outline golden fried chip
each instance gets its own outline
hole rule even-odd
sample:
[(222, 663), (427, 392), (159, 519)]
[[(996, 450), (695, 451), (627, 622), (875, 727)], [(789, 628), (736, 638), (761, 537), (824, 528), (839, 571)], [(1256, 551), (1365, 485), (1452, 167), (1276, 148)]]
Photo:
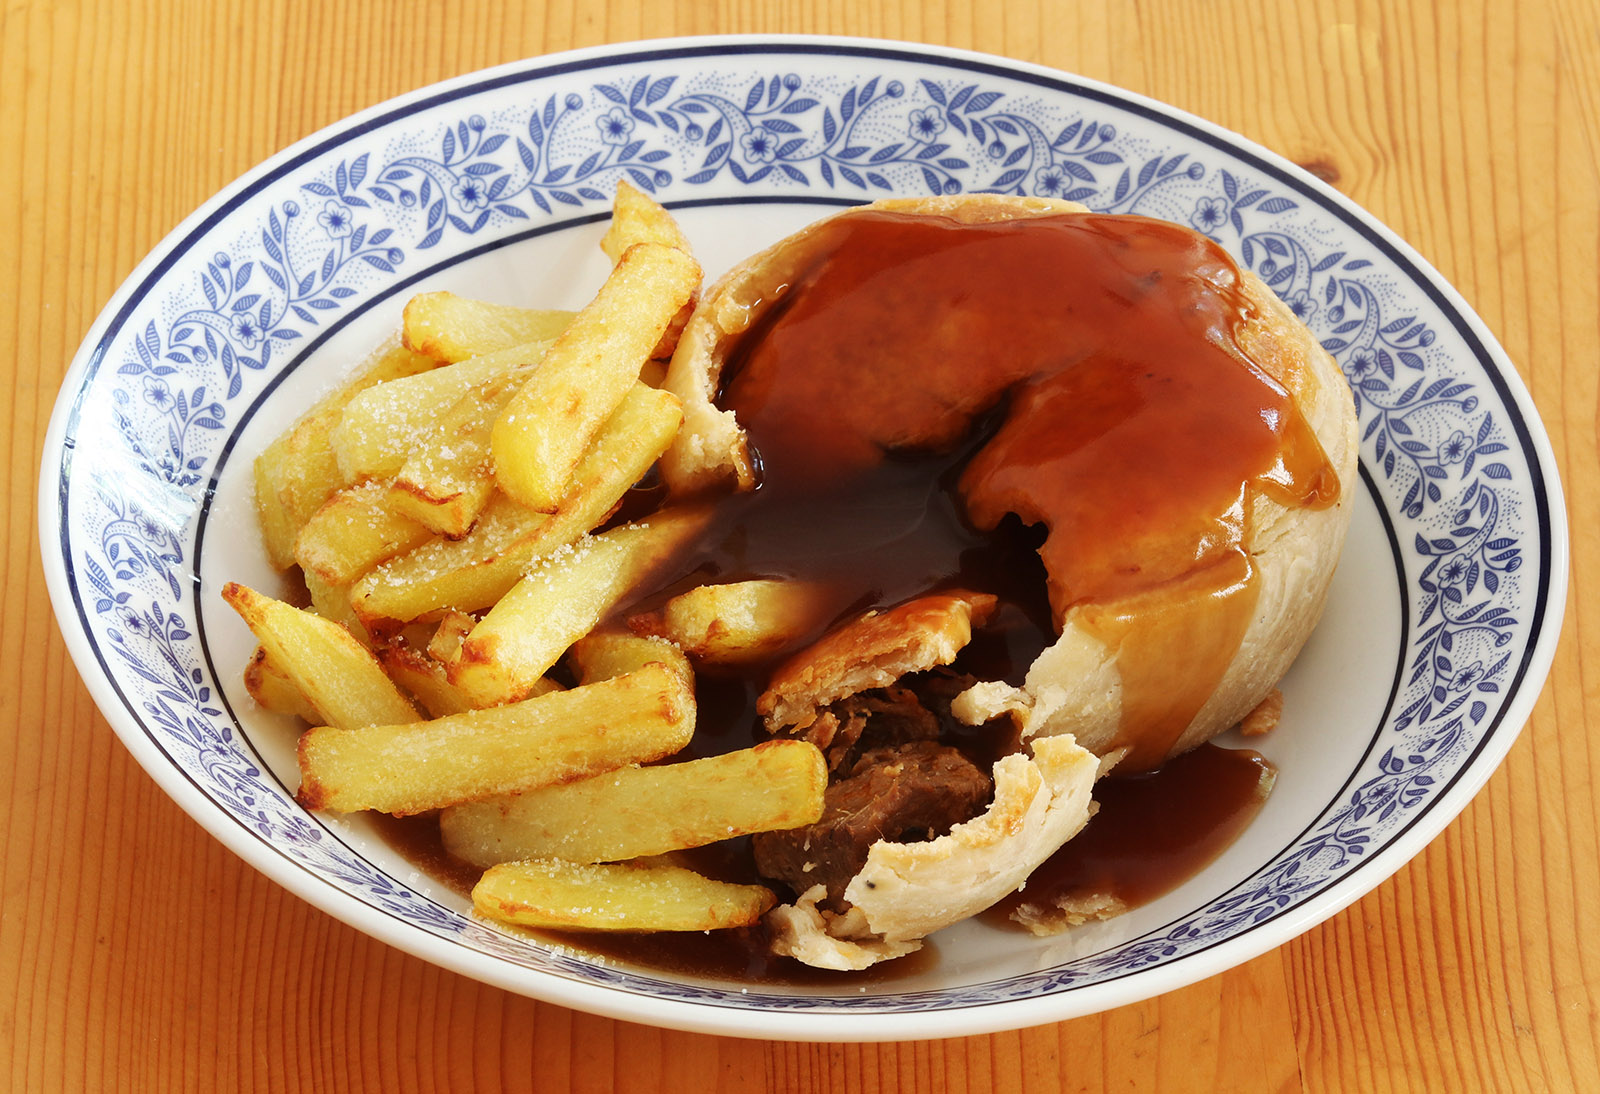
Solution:
[(313, 728), (300, 738), (298, 754), (302, 777), (299, 799), (307, 808), (346, 812), (369, 809), (397, 814), (411, 814), (579, 778), (630, 764), (658, 759), (680, 750), (692, 735), (695, 718), (693, 693), (674, 673), (662, 666), (648, 666), (630, 675), (485, 710), (473, 710), (420, 723), (370, 726), (361, 729)]
[(446, 809), (440, 818), (445, 847), (456, 856), (483, 868), (502, 862), (550, 856), (577, 862), (612, 862), (692, 848), (745, 834), (796, 828), (820, 819), (828, 772), (822, 754), (812, 743), (777, 739), (736, 752), (674, 764), (626, 767), (582, 780)]
[(751, 925), (776, 904), (775, 896), (766, 887), (721, 883), (680, 867), (667, 865), (575, 864), (555, 858), (500, 865), (488, 870), (473, 891), (474, 910), (488, 918), (525, 926), (570, 929), (634, 931), (703, 931)]
[(645, 242), (629, 249), (594, 299), (551, 346), (538, 367), (494, 424), (490, 439), (497, 485), (510, 496), (536, 511), (552, 512), (569, 492), (571, 480), (592, 441), (636, 382), (645, 361), (678, 310), (687, 302), (699, 283), (700, 269), (693, 259), (678, 249)]

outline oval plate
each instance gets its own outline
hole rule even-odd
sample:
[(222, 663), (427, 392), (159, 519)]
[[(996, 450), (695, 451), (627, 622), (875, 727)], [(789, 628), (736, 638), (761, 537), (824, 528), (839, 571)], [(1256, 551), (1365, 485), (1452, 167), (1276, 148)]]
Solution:
[[(898, 1039), (978, 1033), (1063, 1019), (1146, 998), (1223, 970), (1278, 945), (1345, 906), (1397, 869), (1455, 816), (1501, 760), (1532, 708), (1553, 654), (1566, 587), (1566, 522), (1549, 445), (1524, 387), (1480, 320), (1419, 256), (1365, 212), (1279, 157), (1203, 121), (1123, 91), (1042, 68), (958, 51), (847, 39), (713, 38), (627, 45), (534, 59), (430, 87), (352, 117), (288, 149), (226, 189), (178, 227), (123, 285), (96, 323), (66, 377), (46, 441), (41, 478), (41, 537), (50, 592), (70, 649), (100, 708), (138, 760), (180, 805), (252, 865), (332, 915), (427, 960), (512, 990), (624, 1019), (726, 1034), (803, 1039)], [(224, 580), (275, 587), (255, 530), (249, 475), (253, 456), (396, 326), (406, 297), (433, 287), (537, 306), (578, 307), (605, 277), (597, 244), (619, 178), (653, 192), (676, 212), (710, 274), (836, 207), (884, 196), (993, 190), (1063, 196), (1100, 210), (1165, 217), (1209, 233), (1278, 292), (1336, 356), (1357, 395), (1363, 451), (1353, 527), (1326, 618), (1285, 683), (1286, 718), (1260, 748), (1281, 770), (1277, 791), (1242, 838), (1195, 879), (1133, 913), (1044, 940), (973, 921), (939, 934), (929, 956), (877, 980), (803, 989), (729, 983), (625, 967), (498, 931), (470, 918), (463, 898), (408, 866), (362, 819), (309, 815), (294, 803), (293, 727), (253, 706), (238, 681), (253, 640), (217, 597)]]

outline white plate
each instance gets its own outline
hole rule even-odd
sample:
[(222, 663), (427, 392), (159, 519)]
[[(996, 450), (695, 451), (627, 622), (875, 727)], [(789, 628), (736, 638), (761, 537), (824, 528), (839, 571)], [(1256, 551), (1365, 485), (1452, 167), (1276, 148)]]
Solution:
[[(1220, 971), (1278, 945), (1350, 903), (1413, 856), (1456, 815), (1501, 760), (1530, 711), (1552, 657), (1566, 585), (1566, 521), (1548, 443), (1524, 387), (1491, 335), (1439, 275), (1381, 224), (1279, 157), (1202, 121), (1123, 91), (1034, 66), (950, 50), (846, 39), (714, 38), (637, 44), (540, 58), (433, 86), (345, 120), (272, 158), (190, 216), (130, 277), (97, 321), (66, 378), (47, 439), (41, 475), (41, 536), (49, 587), (67, 643), (97, 702), (133, 754), (185, 809), (251, 864), (332, 915), (432, 962), (516, 991), (629, 1020), (729, 1034), (802, 1039), (899, 1039), (974, 1033), (1058, 1020), (1148, 997)], [(308, 815), (295, 804), (291, 729), (252, 706), (238, 682), (252, 640), (217, 597), (226, 579), (274, 587), (253, 526), (250, 458), (396, 324), (407, 295), (436, 286), (507, 301), (577, 307), (605, 275), (597, 240), (619, 177), (655, 191), (678, 215), (710, 274), (834, 207), (886, 195), (995, 189), (1063, 195), (1102, 210), (1163, 216), (1208, 231), (1296, 308), (1339, 361), (1359, 394), (1363, 482), (1327, 617), (1287, 681), (1286, 721), (1262, 746), (1282, 776), (1259, 820), (1218, 861), (1172, 893), (1121, 918), (1044, 941), (971, 922), (937, 936), (937, 960), (878, 985), (798, 990), (694, 980), (620, 967), (508, 936), (471, 920), (460, 897), (409, 867), (360, 821)]]

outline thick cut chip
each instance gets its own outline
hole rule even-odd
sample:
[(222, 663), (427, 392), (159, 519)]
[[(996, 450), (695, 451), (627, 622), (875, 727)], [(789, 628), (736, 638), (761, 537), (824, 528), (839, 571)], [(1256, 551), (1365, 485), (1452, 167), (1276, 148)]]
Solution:
[(680, 649), (667, 640), (652, 636), (638, 636), (623, 631), (595, 630), (578, 640), (570, 649), (570, 660), (579, 680), (584, 683), (591, 683), (632, 672), (649, 663), (663, 664), (675, 671), (688, 683), (693, 683), (693, 673), (687, 658)]
[(245, 586), (230, 582), (222, 590), (223, 599), (240, 614), (272, 661), (277, 664), (328, 724), (344, 731), (375, 725), (400, 725), (418, 721), (418, 714), (383, 670), (373, 654), (336, 623), (261, 594)]
[(264, 649), (258, 646), (244, 671), (244, 682), (247, 692), (258, 705), (271, 712), (298, 717), (308, 722), (319, 723), (325, 720), (283, 670), (271, 660)]
[(493, 496), (470, 533), (457, 541), (440, 536), (375, 568), (352, 587), (352, 606), (370, 628), (387, 633), (395, 626), (446, 609), (474, 611), (492, 606), (519, 580), (536, 554), (524, 546), (542, 539), (541, 530), (553, 518), (548, 514), (536, 513), (502, 495)]
[(612, 862), (692, 848), (750, 833), (791, 829), (815, 822), (821, 816), (828, 769), (820, 750), (805, 741), (768, 741), (749, 749), (676, 764), (624, 768), (579, 781), (447, 809), (440, 817), (445, 849), (480, 868), (508, 861), (551, 856), (577, 862)]
[(468, 698), (450, 683), (442, 665), (424, 653), (408, 646), (396, 643), (377, 647), (376, 653), (382, 666), (393, 681), (417, 699), (433, 719), (461, 713), (474, 709)]
[(543, 559), (496, 604), (468, 635), (449, 667), (450, 679), (481, 707), (520, 699), (578, 639), (589, 632), (638, 582), (666, 560), (703, 527), (707, 510), (697, 508), (662, 512), (643, 523), (626, 525), (586, 538)]
[(362, 645), (371, 648), (373, 644), (371, 636), (354, 612), (350, 602), (350, 586), (329, 583), (312, 571), (302, 571), (302, 576), (311, 600), (311, 610), (324, 618), (341, 625)]
[(346, 812), (369, 809), (405, 815), (576, 779), (631, 764), (651, 761), (678, 752), (692, 736), (695, 718), (694, 694), (674, 673), (662, 666), (648, 666), (627, 676), (566, 691), (556, 691), (490, 710), (476, 710), (414, 724), (374, 725), (362, 729), (312, 728), (300, 738), (298, 755), (302, 778), (299, 799), (307, 808)]
[(652, 864), (576, 864), (553, 858), (499, 865), (487, 871), (473, 891), (474, 910), (485, 917), (524, 926), (567, 929), (652, 932), (663, 931), (703, 931), (752, 925), (777, 902), (766, 887), (718, 882), (681, 867)]
[(648, 242), (629, 249), (596, 296), (548, 350), (538, 368), (494, 424), (491, 441), (496, 479), (502, 491), (537, 511), (553, 511), (569, 492), (573, 476), (590, 444), (636, 382), (643, 364), (678, 310), (689, 300), (701, 277), (698, 265), (684, 251)]
[(656, 201), (624, 179), (618, 182), (611, 221), (599, 246), (615, 265), (633, 245), (649, 242), (675, 248), (691, 254), (689, 241), (670, 213)]
[(537, 340), (368, 388), (347, 401), (330, 436), (343, 482), (353, 483), (363, 479), (392, 477), (401, 470), (418, 436), (427, 432), (471, 388), (539, 361), (551, 343)]
[(294, 564), (295, 541), (303, 524), (344, 484), (330, 437), (347, 404), (360, 393), (378, 384), (433, 369), (435, 361), (398, 345), (378, 351), (350, 380), (319, 402), (259, 455), (254, 466), (256, 507), (269, 557), (274, 566), (284, 570)]
[(671, 599), (660, 611), (634, 616), (628, 623), (636, 633), (658, 635), (672, 641), (697, 662), (737, 665), (769, 657), (802, 640), (823, 623), (834, 606), (824, 591), (801, 582), (760, 579), (699, 587)]
[(489, 457), (491, 426), (536, 365), (526, 365), (469, 389), (442, 417), (430, 432), (418, 440), (388, 490), (388, 502), (396, 511), (417, 520), (436, 533), (458, 539), (469, 530), (493, 494), (494, 480)]
[(570, 323), (575, 313), (568, 311), (531, 309), (464, 298), (447, 291), (420, 294), (411, 298), (404, 310), (402, 322), (402, 340), (411, 350), (445, 363), (452, 363), (532, 342), (548, 341), (557, 337)]
[[(677, 248), (687, 254), (693, 254), (688, 239), (669, 212), (652, 198), (623, 178), (618, 183), (611, 222), (601, 242), (601, 248), (614, 264), (620, 261), (629, 248), (640, 243), (649, 242)], [(654, 386), (660, 386), (665, 374), (665, 363), (672, 356), (682, 331), (693, 312), (698, 295), (697, 290), (675, 316), (650, 354), (652, 364), (657, 365), (660, 376), (652, 379), (646, 373), (658, 371), (647, 365), (640, 378)]]
[(382, 629), (384, 621), (408, 621), (445, 607), (471, 612), (494, 605), (522, 578), (534, 560), (573, 542), (601, 523), (667, 447), (681, 422), (679, 403), (672, 395), (636, 383), (583, 459), (569, 493), (554, 514), (538, 514), (501, 495), (493, 497), (473, 529), (461, 540), (437, 539), (378, 567), (355, 585), (351, 595), (355, 610), (370, 626)]
[(335, 493), (308, 521), (297, 539), (295, 557), (305, 572), (313, 573), (331, 585), (349, 586), (379, 563), (421, 545), (433, 537), (430, 529), (410, 517), (397, 512), (388, 505), (388, 491), (383, 484), (370, 481)]
[[(443, 664), (432, 657), (408, 645), (396, 643), (378, 647), (376, 653), (383, 667), (393, 680), (417, 699), (433, 718), (437, 718), (477, 709), (467, 695), (450, 683)], [(547, 677), (530, 689), (530, 698), (563, 689), (559, 683)], [(317, 722), (315, 717), (306, 720)]]

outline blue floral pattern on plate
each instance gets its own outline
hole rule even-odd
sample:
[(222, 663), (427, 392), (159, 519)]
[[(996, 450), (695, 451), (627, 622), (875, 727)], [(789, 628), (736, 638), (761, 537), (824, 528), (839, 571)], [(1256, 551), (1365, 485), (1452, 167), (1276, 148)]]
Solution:
[[(908, 1012), (1033, 998), (1184, 958), (1299, 908), (1381, 850), (1462, 778), (1491, 736), (1516, 733), (1503, 722), (1549, 610), (1551, 527), (1532, 431), (1506, 386), (1514, 381), (1423, 271), (1313, 186), (1236, 141), (1116, 92), (990, 61), (877, 47), (814, 47), (778, 42), (766, 48), (619, 51), (581, 64), (529, 64), (476, 79), (319, 139), (251, 180), (215, 215), (177, 237), (162, 264), (134, 288), (62, 395), (70, 416), (58, 486), (61, 556), (73, 583), (76, 618), (135, 723), (213, 804), (306, 870), (414, 928), (527, 967), (595, 984), (730, 1007)], [(666, 980), (526, 943), (485, 927), (384, 873), (298, 808), (256, 760), (220, 704), (193, 623), (197, 519), (241, 420), (306, 346), (396, 282), (483, 244), (603, 214), (621, 178), (671, 203), (782, 200), (841, 203), (887, 196), (989, 192), (1071, 198), (1098, 210), (1167, 217), (1215, 237), (1282, 297), (1338, 360), (1356, 393), (1365, 473), (1393, 527), (1411, 599), (1405, 666), (1374, 754), (1314, 826), (1242, 886), (1165, 928), (1050, 969), (954, 991), (789, 996)]]

